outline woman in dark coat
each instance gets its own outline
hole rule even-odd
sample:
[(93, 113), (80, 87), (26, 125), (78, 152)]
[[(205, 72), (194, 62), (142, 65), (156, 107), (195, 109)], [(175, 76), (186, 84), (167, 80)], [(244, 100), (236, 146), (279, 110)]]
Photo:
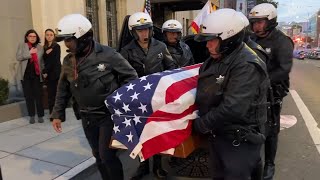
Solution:
[(61, 70), (61, 65), (60, 58), (61, 52), (59, 44), (56, 43), (55, 38), (55, 34), (53, 30), (48, 28), (45, 32), (45, 36), (44, 53), (43, 57), (44, 61), (43, 77), (45, 78), (47, 82), (48, 100), (49, 111), (50, 113), (51, 114), (55, 101), (56, 94), (59, 77)]

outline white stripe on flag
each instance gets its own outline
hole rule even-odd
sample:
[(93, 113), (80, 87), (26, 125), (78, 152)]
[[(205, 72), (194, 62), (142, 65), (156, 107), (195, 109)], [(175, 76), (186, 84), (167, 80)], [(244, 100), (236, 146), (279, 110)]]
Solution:
[(178, 99), (173, 102), (167, 104), (161, 107), (159, 110), (165, 112), (175, 114), (180, 114), (190, 107), (192, 105), (195, 103), (196, 88), (193, 89), (187, 92), (178, 98)]
[(199, 69), (200, 67), (192, 69), (188, 70), (187, 70), (162, 77), (160, 80), (152, 98), (152, 102), (151, 103), (153, 111), (156, 111), (164, 105), (165, 105), (165, 99), (166, 91), (172, 84), (185, 79), (198, 75)]
[(144, 128), (140, 137), (140, 143), (142, 143), (142, 144), (147, 141), (162, 134), (177, 130), (182, 130), (187, 128), (189, 121), (194, 119), (197, 118), (197, 111), (194, 111), (193, 113), (186, 116), (180, 119), (169, 121), (164, 121), (158, 122), (152, 121), (146, 124)]

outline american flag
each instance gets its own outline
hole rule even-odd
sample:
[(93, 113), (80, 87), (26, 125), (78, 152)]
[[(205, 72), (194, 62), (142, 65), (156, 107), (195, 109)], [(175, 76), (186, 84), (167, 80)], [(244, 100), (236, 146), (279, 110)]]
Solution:
[(144, 7), (143, 8), (143, 12), (148, 13), (151, 17), (151, 2), (150, 1), (152, 0), (145, 0)]
[(114, 123), (113, 134), (114, 142), (119, 142), (127, 148), (131, 152), (130, 157), (135, 158), (139, 155), (141, 162), (155, 154), (166, 152), (170, 154), (174, 153), (174, 149), (190, 136), (192, 127), (192, 120), (197, 117), (197, 109), (195, 105), (195, 98), (198, 74), (200, 64), (195, 65), (145, 76), (132, 81), (118, 89), (106, 98), (105, 103), (112, 115), (112, 119)]

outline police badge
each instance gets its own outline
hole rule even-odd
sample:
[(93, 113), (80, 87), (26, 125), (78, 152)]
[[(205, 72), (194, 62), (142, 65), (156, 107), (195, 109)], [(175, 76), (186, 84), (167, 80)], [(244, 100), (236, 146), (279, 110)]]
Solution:
[(222, 84), (224, 80), (224, 76), (220, 75), (218, 76), (220, 77), (216, 78), (216, 81), (217, 79), (216, 84)]
[(271, 52), (271, 48), (267, 48), (265, 49), (268, 54), (272, 53)]
[(158, 54), (158, 59), (164, 58), (163, 57), (163, 56), (162, 52)]
[(104, 64), (99, 64), (97, 67), (98, 71), (101, 72), (105, 71), (106, 67)]

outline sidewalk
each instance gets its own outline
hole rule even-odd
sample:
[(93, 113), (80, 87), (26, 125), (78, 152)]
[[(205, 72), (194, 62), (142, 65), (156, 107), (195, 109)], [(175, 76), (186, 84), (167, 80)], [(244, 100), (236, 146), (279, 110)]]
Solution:
[(24, 178), (22, 179), (28, 180), (69, 179), (89, 166), (94, 162), (89, 145), (86, 139), (81, 126), (81, 121), (77, 121), (71, 109), (67, 109), (67, 121), (62, 124), (62, 133), (60, 134), (56, 133), (53, 129), (47, 115), (44, 118), (46, 123), (41, 123), (29, 124), (27, 117), (17, 119), (1, 123), (0, 124), (0, 163), (4, 180), (14, 180)]
[[(28, 117), (24, 117), (0, 123), (0, 164), (2, 172), (3, 180), (15, 180), (19, 179), (30, 180), (65, 180), (69, 179), (74, 180), (101, 180), (100, 174), (94, 165), (95, 159), (92, 155), (90, 147), (86, 139), (81, 125), (81, 121), (76, 120), (72, 109), (66, 109), (67, 120), (62, 125), (62, 133), (59, 134), (55, 132), (48, 118), (48, 112), (44, 118), (46, 122), (42, 123), (29, 124)], [(118, 153), (123, 165), (124, 177), (126, 180), (135, 173), (139, 165), (138, 159), (132, 160), (129, 156), (129, 152), (125, 151)], [(176, 177), (170, 176), (166, 179), (175, 180), (188, 180), (191, 178)], [(163, 158), (165, 169), (171, 171), (167, 162), (167, 157)], [(149, 180), (154, 179), (152, 173), (142, 179)]]

